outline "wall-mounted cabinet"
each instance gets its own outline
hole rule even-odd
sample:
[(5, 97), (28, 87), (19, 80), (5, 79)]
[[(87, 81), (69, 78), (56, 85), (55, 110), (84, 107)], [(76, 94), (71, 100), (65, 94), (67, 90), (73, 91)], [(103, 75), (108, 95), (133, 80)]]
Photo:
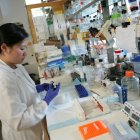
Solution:
[[(36, 44), (38, 39), (36, 32), (36, 30), (33, 19), (32, 10), (32, 9), (37, 8), (49, 7), (47, 6), (52, 7), (54, 13), (59, 11), (64, 12), (63, 4), (64, 6), (64, 3), (68, 0), (60, 0), (58, 1), (46, 2), (35, 4), (27, 5), (26, 7), (28, 15), (29, 22), (31, 30), (32, 35), (33, 43)], [(40, 37), (42, 38), (45, 36)]]

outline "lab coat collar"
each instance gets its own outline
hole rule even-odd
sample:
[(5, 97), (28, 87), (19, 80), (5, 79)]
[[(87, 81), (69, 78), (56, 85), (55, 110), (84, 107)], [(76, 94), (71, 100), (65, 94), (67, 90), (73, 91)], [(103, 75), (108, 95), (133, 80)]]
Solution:
[(16, 65), (17, 67), (18, 68), (23, 72), (24, 76), (17, 73), (16, 70), (17, 69), (13, 69), (0, 59), (0, 69), (4, 69), (2, 70), (10, 72), (17, 74), (16, 75), (21, 78), (26, 82), (27, 82), (24, 77), (25, 76), (28, 80), (29, 81), (28, 84), (30, 83), (30, 87), (32, 84), (33, 88), (35, 84), (34, 83), (29, 76), (28, 73), (26, 73), (20, 65)]
[[(28, 73), (24, 71), (26, 70), (24, 69), (23, 68), (21, 65), (17, 65), (17, 69), (18, 67), (22, 72), (26, 78), (26, 80), (27, 78), (29, 82), (27, 83), (29, 84), (30, 83), (31, 86), (32, 84), (34, 88), (35, 83), (33, 81), (30, 77)], [(24, 82), (27, 82), (23, 77), (23, 75), (21, 75), (17, 73), (16, 72), (17, 76), (18, 76), (23, 79), (26, 81)]]
[(3, 61), (0, 59), (0, 68), (1, 68), (9, 72), (13, 72), (16, 71), (9, 66)]

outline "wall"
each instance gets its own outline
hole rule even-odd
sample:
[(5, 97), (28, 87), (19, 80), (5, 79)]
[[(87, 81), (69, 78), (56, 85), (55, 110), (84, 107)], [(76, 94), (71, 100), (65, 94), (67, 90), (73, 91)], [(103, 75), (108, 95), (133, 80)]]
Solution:
[(28, 18), (26, 12), (25, 4), (24, 0), (0, 0), (0, 5), (2, 13), (3, 18), (3, 22), (5, 23), (10, 22), (19, 22), (23, 23), (24, 27), (30, 35), (30, 31), (28, 22)]
[(39, 74), (38, 69), (38, 64), (37, 64), (34, 52), (33, 46), (28, 46), (27, 48), (27, 52), (28, 52), (26, 57), (24, 61), (23, 60), (23, 64), (24, 64), (28, 63), (29, 64), (24, 66), (26, 70), (27, 70), (29, 74), (32, 73)]
[[(21, 22), (24, 26), (25, 30), (29, 33), (30, 36), (31, 34), (29, 26), (27, 14), (25, 6), (25, 1), (23, 0), (0, 0), (0, 5), (1, 11), (0, 18), (1, 20), (1, 16), (2, 14), (3, 23), (6, 23), (10, 22), (14, 23), (17, 22)], [(32, 49), (31, 45), (28, 49), (28, 54), (26, 58), (23, 63), (26, 63), (30, 64), (24, 67), (27, 69), (28, 73), (34, 73), (38, 74), (38, 72), (37, 63), (36, 63), (34, 54), (32, 50)], [(1, 21), (0, 23), (1, 25)], [(30, 37), (31, 39), (31, 36)]]
[(0, 25), (3, 24), (3, 19), (2, 15), (1, 6), (0, 8)]

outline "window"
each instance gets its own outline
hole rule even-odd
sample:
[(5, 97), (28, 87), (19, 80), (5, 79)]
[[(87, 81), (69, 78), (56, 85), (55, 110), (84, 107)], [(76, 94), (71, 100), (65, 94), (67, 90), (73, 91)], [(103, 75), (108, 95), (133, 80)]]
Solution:
[(34, 4), (41, 3), (41, 0), (25, 0), (26, 5)]

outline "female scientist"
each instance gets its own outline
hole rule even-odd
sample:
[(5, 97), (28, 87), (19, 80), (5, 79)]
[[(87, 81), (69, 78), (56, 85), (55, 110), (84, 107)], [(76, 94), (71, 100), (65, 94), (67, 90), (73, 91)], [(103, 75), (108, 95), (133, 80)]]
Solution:
[[(47, 134), (45, 138), (45, 127), (44, 123), (42, 123), (46, 114), (47, 107), (54, 97), (57, 96), (60, 88), (60, 84), (58, 84), (54, 90), (51, 85), (47, 84), (38, 85), (36, 86), (27, 73), (24, 68), (21, 64), (26, 56), (26, 48), (28, 41), (28, 35), (24, 29), (12, 23), (8, 23), (0, 26), (0, 119), (2, 123), (2, 130), (3, 140), (50, 140)], [(46, 96), (42, 101), (38, 93), (46, 90)]]

